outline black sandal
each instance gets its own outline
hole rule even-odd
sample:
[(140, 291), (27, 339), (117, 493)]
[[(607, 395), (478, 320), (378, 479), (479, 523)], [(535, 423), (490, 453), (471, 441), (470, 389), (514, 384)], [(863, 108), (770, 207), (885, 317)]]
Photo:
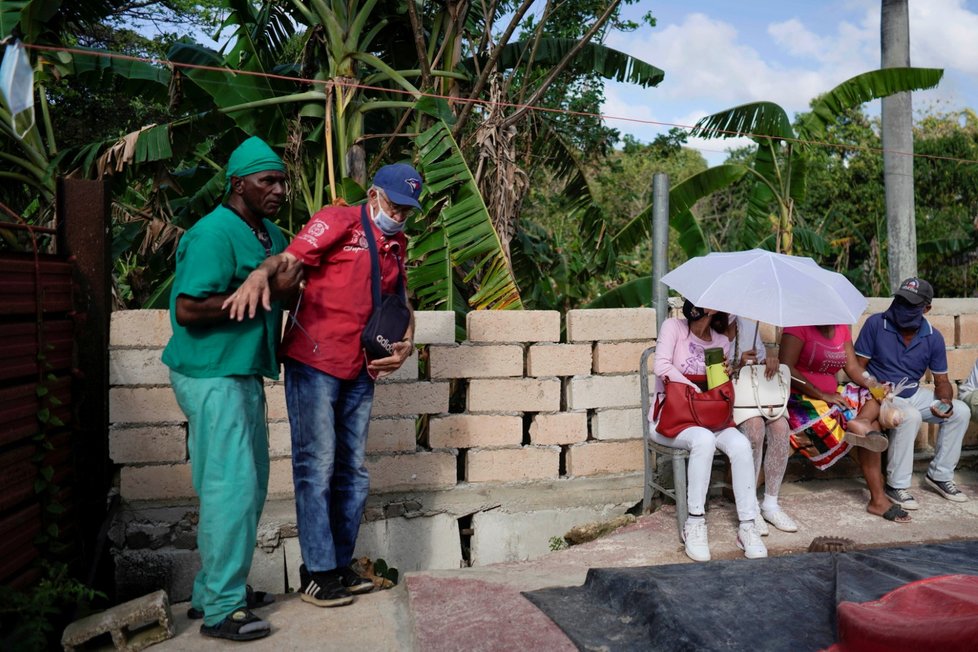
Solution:
[(269, 635), (271, 631), (269, 623), (253, 614), (249, 609), (241, 608), (233, 612), (219, 623), (213, 626), (201, 625), (200, 634), (211, 637), (237, 641), (247, 641), (262, 638)]
[(910, 523), (912, 520), (909, 514), (898, 505), (894, 504), (887, 511), (880, 515), (883, 518), (889, 521), (899, 523), (901, 524)]
[[(264, 591), (254, 591), (250, 585), (246, 585), (246, 605), (248, 609), (255, 609), (267, 606), (275, 602), (275, 596)], [(188, 619), (194, 620), (198, 620), (204, 617), (203, 611), (194, 607), (190, 607), (187, 612)]]

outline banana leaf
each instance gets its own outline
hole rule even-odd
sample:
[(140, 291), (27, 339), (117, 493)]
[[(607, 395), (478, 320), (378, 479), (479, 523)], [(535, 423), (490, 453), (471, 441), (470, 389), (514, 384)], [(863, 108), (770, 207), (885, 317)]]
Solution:
[(783, 108), (772, 102), (756, 102), (742, 105), (704, 117), (697, 122), (690, 132), (690, 137), (721, 138), (768, 136), (777, 139), (789, 139), (795, 137), (790, 121)]
[(453, 274), (456, 269), (463, 275), (462, 280), (475, 289), (466, 302), (471, 309), (493, 309), (522, 308), (519, 291), (505, 256), (503, 247), (476, 184), (447, 123), (436, 119), (433, 125), (417, 137), (418, 167), (425, 181), (427, 215), (437, 215), (421, 236), (412, 240), (409, 259), (418, 263), (409, 270), (409, 286), (414, 289), (423, 309), (463, 309), (454, 304)]
[(937, 86), (943, 75), (943, 69), (911, 68), (889, 68), (870, 71), (853, 77), (841, 83), (813, 103), (811, 111), (802, 116), (797, 127), (797, 135), (800, 139), (807, 140), (817, 139), (823, 136), (828, 126), (834, 124), (842, 113), (868, 101), (881, 98), (899, 92), (928, 89)]
[[(572, 72), (592, 72), (606, 79), (637, 84), (644, 87), (656, 86), (664, 80), (664, 71), (648, 63), (602, 44), (590, 42), (582, 48), (569, 68)], [(540, 68), (549, 68), (559, 63), (578, 43), (578, 39), (553, 37), (541, 39), (537, 45), (532, 66)], [(525, 66), (536, 41), (532, 39), (510, 43), (503, 47), (496, 64), (497, 71), (502, 72), (521, 66)], [(469, 58), (461, 63), (474, 76), (476, 69), (473, 60)], [(481, 57), (479, 69), (484, 67), (486, 59)]]
[(584, 306), (589, 309), (602, 308), (622, 308), (652, 306), (652, 278), (647, 276), (631, 280), (608, 291)]

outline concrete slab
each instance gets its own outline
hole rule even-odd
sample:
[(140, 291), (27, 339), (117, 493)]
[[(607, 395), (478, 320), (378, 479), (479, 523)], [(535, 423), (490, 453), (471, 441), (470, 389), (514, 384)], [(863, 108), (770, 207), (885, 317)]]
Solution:
[[(534, 589), (582, 584), (589, 568), (693, 563), (684, 555), (676, 528), (674, 508), (670, 504), (607, 537), (531, 560), (457, 570), (442, 570), (408, 573), (396, 589), (360, 596), (352, 606), (335, 609), (319, 609), (298, 600), (294, 594), (280, 597), (277, 603), (262, 611), (273, 624), (272, 636), (248, 645), (249, 650), (278, 650), (308, 648), (327, 650), (421, 650), (425, 652), (522, 649), (573, 650), (573, 646), (558, 628), (519, 593)], [(799, 533), (784, 533), (773, 529), (766, 541), (771, 556), (804, 552), (814, 537), (843, 535), (862, 546), (875, 547), (978, 538), (978, 472), (970, 468), (956, 472), (957, 483), (972, 499), (966, 503), (950, 503), (920, 484), (922, 474), (915, 474), (912, 491), (920, 504), (910, 524), (895, 524), (864, 512), (868, 494), (861, 482), (853, 479), (813, 480), (786, 484), (782, 491), (781, 505), (800, 525)], [(737, 519), (732, 502), (720, 499), (710, 501), (707, 517), (713, 559), (737, 559), (743, 557), (735, 542)], [(160, 650), (224, 650), (226, 644), (201, 637), (197, 631), (199, 623), (186, 621), (186, 604), (172, 607), (178, 636), (159, 645)]]

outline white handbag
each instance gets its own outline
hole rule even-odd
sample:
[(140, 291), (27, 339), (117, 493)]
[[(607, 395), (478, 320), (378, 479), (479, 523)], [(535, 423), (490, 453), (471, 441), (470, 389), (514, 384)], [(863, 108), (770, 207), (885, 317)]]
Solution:
[(770, 380), (765, 377), (765, 364), (746, 365), (741, 368), (738, 376), (734, 383), (734, 399), (733, 420), (738, 425), (749, 418), (761, 416), (770, 421), (780, 418), (786, 411), (790, 387), (790, 373), (787, 366), (783, 364), (779, 365), (778, 373)]

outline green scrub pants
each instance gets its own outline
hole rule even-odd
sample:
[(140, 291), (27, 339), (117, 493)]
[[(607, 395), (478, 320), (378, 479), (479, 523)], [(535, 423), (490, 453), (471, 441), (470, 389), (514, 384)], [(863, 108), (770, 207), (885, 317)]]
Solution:
[(268, 437), (264, 391), (261, 376), (236, 376), (209, 378), (191, 378), (170, 370), (170, 377), (177, 400), (189, 423), (188, 445), (193, 485), (200, 502), (197, 542), (202, 564), (193, 587), (192, 606), (203, 611), (205, 625), (216, 625), (236, 609), (246, 605), (246, 583), (256, 543), (256, 531), (267, 493), (269, 473)]

